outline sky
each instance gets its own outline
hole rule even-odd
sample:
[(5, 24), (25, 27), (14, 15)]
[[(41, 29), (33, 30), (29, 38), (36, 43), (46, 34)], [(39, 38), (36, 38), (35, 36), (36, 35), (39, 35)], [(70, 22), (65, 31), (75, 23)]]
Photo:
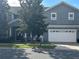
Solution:
[[(42, 4), (46, 7), (50, 7), (55, 5), (63, 1), (69, 4), (78, 8), (79, 8), (79, 0), (43, 0)], [(8, 0), (9, 5), (12, 6), (20, 6), (19, 3), (19, 1), (17, 0)]]

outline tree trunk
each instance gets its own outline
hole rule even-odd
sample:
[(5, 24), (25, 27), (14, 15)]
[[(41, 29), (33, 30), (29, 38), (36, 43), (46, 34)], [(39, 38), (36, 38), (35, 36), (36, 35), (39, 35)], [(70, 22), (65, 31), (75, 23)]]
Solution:
[(35, 43), (36, 41), (36, 35), (34, 34), (32, 34), (32, 42)]
[(37, 39), (39, 42), (39, 47), (41, 47), (41, 40), (40, 35), (37, 35)]
[(27, 33), (27, 40), (29, 43), (31, 39), (30, 34), (31, 33)]

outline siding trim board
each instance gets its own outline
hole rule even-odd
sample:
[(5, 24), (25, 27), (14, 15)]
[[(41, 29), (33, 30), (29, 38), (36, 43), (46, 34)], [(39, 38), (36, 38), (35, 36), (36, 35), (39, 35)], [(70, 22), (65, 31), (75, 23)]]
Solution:
[(79, 25), (49, 25), (48, 28), (79, 28)]

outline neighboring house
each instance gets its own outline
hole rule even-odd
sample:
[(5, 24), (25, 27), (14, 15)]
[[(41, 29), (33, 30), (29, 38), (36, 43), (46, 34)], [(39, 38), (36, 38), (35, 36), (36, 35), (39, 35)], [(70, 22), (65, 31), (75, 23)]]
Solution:
[(44, 20), (47, 20), (45, 21), (49, 23), (48, 27), (48, 31), (47, 36), (45, 33), (45, 39), (48, 38), (47, 40), (50, 42), (77, 42), (79, 38), (79, 9), (76, 8), (64, 2), (62, 2), (57, 5), (53, 7), (49, 8), (45, 10), (45, 16), (48, 17)]
[[(21, 18), (20, 20), (18, 16), (20, 9), (21, 11), (21, 7), (10, 7), (10, 19), (8, 24), (10, 25), (9, 33), (9, 37), (15, 39), (17, 42), (16, 35), (17, 34), (16, 31), (17, 28), (22, 22)], [(43, 8), (45, 9), (49, 8), (47, 7)], [(26, 36), (26, 33), (25, 34)]]
[(20, 7), (10, 7), (10, 19), (8, 23), (10, 26), (10, 31), (9, 29), (10, 33), (9, 31), (9, 36), (12, 40), (12, 38), (15, 39), (16, 39), (16, 30), (19, 25), (20, 25), (21, 19), (20, 20), (18, 16), (20, 9)]

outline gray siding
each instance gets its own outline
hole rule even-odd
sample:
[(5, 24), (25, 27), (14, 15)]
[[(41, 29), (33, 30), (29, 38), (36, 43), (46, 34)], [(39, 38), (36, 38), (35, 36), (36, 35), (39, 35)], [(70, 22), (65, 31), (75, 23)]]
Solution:
[[(49, 24), (54, 25), (79, 25), (79, 11), (74, 8), (71, 7), (65, 4), (61, 4), (45, 12), (45, 16), (48, 18), (45, 19)], [(74, 20), (68, 20), (68, 13), (70, 12), (74, 12)], [(56, 12), (57, 14), (57, 20), (51, 20), (51, 14), (52, 12)]]

